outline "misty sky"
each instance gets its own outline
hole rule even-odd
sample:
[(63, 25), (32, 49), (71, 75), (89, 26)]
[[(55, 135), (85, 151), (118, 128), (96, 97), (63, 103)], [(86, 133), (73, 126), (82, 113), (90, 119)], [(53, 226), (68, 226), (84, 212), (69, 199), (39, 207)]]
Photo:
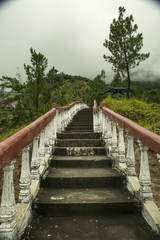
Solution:
[(74, 75), (80, 75), (92, 79), (104, 69), (108, 77), (108, 81), (112, 80), (113, 74), (110, 64), (103, 59), (103, 54), (110, 54), (103, 45), (105, 38), (108, 39), (110, 25), (113, 19), (118, 17), (118, 7), (123, 5), (126, 9), (126, 16), (132, 14), (136, 23), (138, 24), (138, 33), (143, 32), (144, 42), (144, 46), (141, 52), (150, 52), (150, 58), (143, 62), (139, 67), (134, 70), (134, 77), (141, 78), (140, 74), (151, 80), (153, 75), (160, 77), (160, 30), (159, 26), (160, 18), (160, 5), (158, 1), (150, 0), (7, 0), (0, 4), (0, 78), (3, 74), (14, 78), (19, 71), (24, 81), (26, 78), (23, 67), (23, 63), (30, 64), (30, 54), (29, 50), (32, 46), (38, 52), (43, 53), (48, 60), (48, 71), (53, 65), (61, 72)]

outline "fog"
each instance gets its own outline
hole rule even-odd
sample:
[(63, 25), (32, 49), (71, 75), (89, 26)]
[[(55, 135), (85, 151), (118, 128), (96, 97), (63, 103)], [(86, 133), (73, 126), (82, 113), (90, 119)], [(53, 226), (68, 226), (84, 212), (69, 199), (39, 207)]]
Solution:
[(59, 72), (75, 75), (80, 75), (92, 79), (104, 69), (107, 75), (107, 81), (111, 81), (114, 73), (111, 69), (111, 65), (103, 60), (103, 54), (110, 54), (103, 45), (105, 39), (108, 39), (110, 25), (113, 19), (118, 17), (118, 7), (123, 5), (126, 9), (125, 16), (133, 14), (135, 23), (138, 24), (138, 32), (143, 33), (144, 41), (144, 45), (141, 52), (150, 52), (150, 57), (138, 67), (131, 72), (134, 79), (140, 78), (144, 80), (148, 78), (151, 80), (160, 76), (160, 31), (158, 26), (160, 21), (160, 6), (159, 1), (147, 0), (67, 0), (7, 0), (0, 4), (0, 77), (3, 75), (15, 77), (17, 73), (21, 73), (23, 81), (27, 80), (23, 67), (24, 63), (30, 64), (30, 52), (29, 50), (32, 46), (37, 52), (41, 52), (48, 60), (48, 70), (54, 65)]

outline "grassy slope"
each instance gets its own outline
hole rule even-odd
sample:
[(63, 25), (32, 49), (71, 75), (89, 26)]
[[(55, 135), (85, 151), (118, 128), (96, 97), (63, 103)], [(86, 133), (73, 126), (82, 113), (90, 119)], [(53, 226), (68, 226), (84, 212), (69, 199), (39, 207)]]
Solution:
[[(140, 101), (134, 98), (130, 99), (131, 100), (126, 99), (122, 99), (119, 101), (115, 100), (117, 99), (108, 98), (104, 100), (107, 102), (109, 108), (114, 111), (132, 120), (140, 125), (157, 134), (160, 135), (160, 104), (148, 104), (142, 101)], [(153, 198), (159, 208), (160, 206), (160, 165), (158, 161), (157, 160), (156, 153), (155, 153), (150, 150), (149, 151), (149, 165), (151, 177), (151, 187), (153, 195)], [(136, 168), (136, 172), (137, 176), (139, 176), (140, 166), (140, 150), (137, 142), (135, 140), (135, 152)]]
[(118, 100), (108, 97), (104, 100), (107, 104), (108, 108), (121, 115), (128, 118), (145, 128), (159, 135), (160, 135), (160, 104), (148, 104), (142, 101), (138, 100), (134, 98), (128, 99), (130, 100), (123, 98), (125, 99)]

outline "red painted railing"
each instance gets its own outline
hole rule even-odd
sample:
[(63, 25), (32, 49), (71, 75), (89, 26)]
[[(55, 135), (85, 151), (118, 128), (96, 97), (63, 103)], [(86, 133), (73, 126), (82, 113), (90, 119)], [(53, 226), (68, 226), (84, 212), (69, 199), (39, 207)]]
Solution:
[(117, 123), (122, 127), (127, 130), (132, 135), (137, 139), (141, 141), (141, 142), (152, 150), (159, 154), (160, 154), (160, 136), (159, 136), (152, 132), (142, 127), (129, 119), (118, 114), (114, 112), (106, 107), (106, 103), (102, 103), (98, 108), (95, 101), (94, 105), (94, 109), (93, 110), (95, 114), (101, 107), (103, 113), (107, 116), (113, 121)]
[(18, 154), (22, 151), (23, 148), (31, 142), (33, 141), (34, 137), (40, 133), (43, 128), (53, 119), (56, 114), (56, 109), (60, 110), (59, 111), (59, 112), (64, 111), (69, 109), (76, 104), (81, 103), (85, 103), (81, 101), (76, 101), (69, 105), (64, 107), (58, 108), (58, 107), (54, 102), (52, 105), (52, 110), (51, 110), (44, 115), (39, 118), (35, 121), (21, 130), (10, 137), (4, 141), (0, 143), (0, 169), (4, 168), (7, 164), (15, 158), (16, 158)]

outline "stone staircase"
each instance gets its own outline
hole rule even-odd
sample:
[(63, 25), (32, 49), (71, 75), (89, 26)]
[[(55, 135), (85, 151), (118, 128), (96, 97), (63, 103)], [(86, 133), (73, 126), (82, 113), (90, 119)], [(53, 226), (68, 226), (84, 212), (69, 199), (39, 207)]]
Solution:
[(35, 214), (32, 224), (27, 229), (25, 234), (21, 239), (37, 239), (41, 240), (46, 239), (65, 240), (63, 239), (78, 240), (82, 239), (85, 240), (93, 239), (92, 240), (104, 239), (115, 240), (127, 239), (131, 240), (152, 239), (157, 239), (151, 233), (149, 228), (138, 212), (137, 204), (125, 187), (125, 177), (112, 167), (112, 160), (106, 154), (105, 144), (100, 133), (93, 133), (93, 115), (90, 109), (83, 109), (76, 115), (71, 123), (67, 127), (64, 132), (57, 135), (56, 145), (50, 165), (43, 177), (42, 182), (42, 187), (37, 197), (34, 202), (33, 207)]

